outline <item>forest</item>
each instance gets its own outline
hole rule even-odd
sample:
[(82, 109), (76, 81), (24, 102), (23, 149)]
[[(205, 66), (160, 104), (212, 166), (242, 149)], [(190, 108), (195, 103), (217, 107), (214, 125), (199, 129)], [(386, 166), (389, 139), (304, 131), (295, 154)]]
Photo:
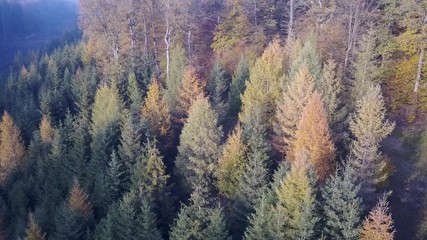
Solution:
[[(0, 239), (51, 240), (128, 240), (134, 239), (209, 240), (276, 240), (289, 239), (356, 240), (427, 239), (427, 75), (425, 51), (427, 47), (427, 0), (79, 0), (78, 29), (67, 33), (45, 50), (36, 50), (17, 55), (7, 71), (0, 75)], [(2, 11), (0, 41), (14, 41), (5, 37), (13, 26), (4, 23), (22, 24), (13, 18), (11, 9), (6, 16)]]

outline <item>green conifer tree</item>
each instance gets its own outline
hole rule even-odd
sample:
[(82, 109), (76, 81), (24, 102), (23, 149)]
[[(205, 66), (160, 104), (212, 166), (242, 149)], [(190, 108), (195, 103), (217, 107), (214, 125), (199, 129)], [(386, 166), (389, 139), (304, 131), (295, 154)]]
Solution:
[(223, 121), (226, 113), (226, 105), (225, 101), (228, 93), (230, 83), (229, 76), (227, 72), (222, 66), (219, 59), (217, 58), (212, 69), (210, 81), (208, 82), (207, 89), (208, 93), (209, 93), (213, 108), (215, 109), (218, 114), (220, 123)]
[(245, 58), (242, 56), (238, 64), (234, 74), (232, 80), (230, 87), (229, 96), (228, 95), (229, 103), (229, 113), (233, 116), (237, 115), (240, 112), (242, 103), (241, 98), (241, 96), (244, 92), (246, 87), (246, 83), (249, 79), (250, 78), (250, 74), (248, 64)]

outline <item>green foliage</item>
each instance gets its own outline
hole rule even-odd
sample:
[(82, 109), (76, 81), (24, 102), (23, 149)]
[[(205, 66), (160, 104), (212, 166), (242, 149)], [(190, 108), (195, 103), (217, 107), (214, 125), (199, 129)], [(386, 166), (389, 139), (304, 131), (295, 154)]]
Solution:
[(179, 90), (181, 86), (181, 80), (187, 63), (185, 50), (182, 45), (178, 44), (174, 44), (171, 50), (170, 70), (169, 77), (167, 80), (166, 85), (165, 100), (166, 98), (167, 105), (170, 112), (174, 112), (177, 105), (178, 104)]
[(357, 183), (357, 178), (356, 173), (350, 163), (346, 163), (344, 167), (336, 171), (336, 173), (326, 181), (325, 185), (322, 190), (322, 207), (325, 226), (324, 227), (324, 234), (329, 239), (358, 239), (359, 233), (359, 228), (361, 221), (361, 200), (358, 195), (360, 187)]
[(296, 58), (293, 59), (289, 74), (290, 79), (294, 79), (302, 67), (306, 67), (316, 83), (317, 86), (319, 80), (320, 82), (322, 73), (321, 62), (320, 57), (317, 51), (317, 41), (314, 36), (311, 36), (308, 41), (304, 43), (303, 47), (300, 50)]
[(229, 103), (229, 112), (232, 116), (237, 115), (240, 111), (242, 103), (241, 100), (241, 96), (244, 92), (245, 91), (246, 83), (249, 79), (250, 78), (250, 74), (248, 64), (245, 58), (242, 56), (238, 64), (232, 79), (232, 81), (230, 85), (230, 90), (228, 95)]
[(224, 119), (226, 112), (226, 98), (228, 94), (230, 82), (229, 78), (229, 74), (227, 72), (222, 66), (219, 59), (217, 58), (212, 69), (210, 81), (208, 82), (207, 89), (208, 93), (209, 93), (213, 108), (215, 109), (219, 116), (219, 120), (221, 123)]
[(180, 137), (180, 144), (178, 148), (179, 153), (176, 160), (176, 173), (182, 183), (183, 190), (190, 193), (193, 186), (198, 185), (211, 189), (213, 184), (213, 174), (218, 162), (219, 147), (222, 136), (222, 128), (218, 126), (217, 115), (210, 105), (206, 98), (199, 97), (191, 106), (189, 116), (185, 124)]

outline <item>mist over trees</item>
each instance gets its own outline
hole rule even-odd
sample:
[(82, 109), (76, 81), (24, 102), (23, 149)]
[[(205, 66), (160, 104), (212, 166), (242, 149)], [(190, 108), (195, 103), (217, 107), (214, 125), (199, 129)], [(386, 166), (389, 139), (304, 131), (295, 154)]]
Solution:
[[(0, 239), (201, 239), (229, 240), (234, 239), (422, 239), (426, 234), (426, 194), (416, 192), (426, 186), (425, 149), (426, 90), (425, 59), (427, 17), (425, 0), (338, 0), (334, 1), (276, 0), (86, 0), (61, 2), (71, 7), (59, 13), (64, 19), (57, 19), (59, 1), (0, 1), (2, 40), (40, 34), (66, 26), (68, 21), (78, 24), (82, 34), (74, 34), (75, 41), (57, 40), (52, 51), (35, 51), (25, 55), (17, 55), (5, 77), (0, 102)], [(420, 131), (423, 138), (412, 137)]]

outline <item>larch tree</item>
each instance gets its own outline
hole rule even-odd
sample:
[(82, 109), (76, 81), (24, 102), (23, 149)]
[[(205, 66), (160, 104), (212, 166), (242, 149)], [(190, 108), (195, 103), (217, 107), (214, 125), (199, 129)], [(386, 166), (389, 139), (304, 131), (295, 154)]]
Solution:
[(178, 105), (176, 108), (175, 116), (176, 120), (183, 123), (188, 116), (190, 108), (199, 95), (204, 95), (204, 89), (205, 85), (203, 81), (199, 77), (196, 70), (193, 66), (187, 66), (182, 76), (181, 85), (179, 89), (178, 100)]
[(148, 92), (143, 105), (141, 109), (142, 122), (146, 130), (146, 134), (150, 137), (163, 137), (167, 135), (170, 128), (170, 116), (165, 99), (164, 99), (161, 88), (157, 80), (155, 78), (149, 86)]
[(278, 150), (288, 155), (292, 151), (298, 124), (300, 122), (304, 108), (314, 91), (314, 81), (307, 68), (306, 67), (302, 67), (293, 81), (289, 83), (283, 93), (282, 97), (277, 101), (276, 120), (274, 124), (275, 138), (274, 142)]
[(379, 148), (382, 141), (386, 137), (393, 131), (395, 124), (385, 119), (386, 110), (384, 105), (384, 101), (380, 88), (377, 84), (376, 86), (371, 86), (365, 94), (363, 98), (358, 101), (356, 107), (356, 112), (350, 117), (350, 130), (354, 138), (351, 144), (351, 161), (359, 175), (359, 180), (361, 184), (361, 194), (365, 203), (370, 204), (374, 195), (376, 185), (386, 180), (388, 176), (384, 175), (385, 162), (381, 158), (381, 154)]
[(218, 180), (217, 185), (220, 192), (229, 198), (233, 198), (234, 197), (239, 184), (239, 180), (245, 170), (247, 147), (243, 142), (242, 135), (242, 129), (239, 123), (228, 138), (226, 143), (223, 149), (222, 155), (218, 162), (218, 168), (216, 171), (216, 176)]
[(361, 222), (361, 212), (362, 214), (361, 204), (362, 200), (358, 195), (360, 188), (356, 180), (357, 176), (355, 170), (348, 161), (344, 166), (336, 171), (334, 175), (327, 180), (321, 192), (322, 200), (322, 213), (324, 225), (324, 232), (326, 239), (338, 239), (355, 240), (359, 238), (359, 229)]
[(388, 203), (385, 196), (382, 196), (375, 207), (371, 211), (364, 221), (360, 233), (360, 238), (363, 240), (391, 240), (395, 239), (395, 235), (394, 222), (390, 213), (389, 212), (389, 208)]
[(250, 80), (247, 82), (245, 91), (242, 96), (242, 110), (239, 115), (239, 118), (242, 123), (246, 123), (257, 108), (262, 111), (261, 117), (261, 121), (268, 126), (268, 130), (274, 118), (274, 114), (276, 107), (276, 102), (280, 97), (284, 80), (283, 69), (283, 49), (280, 45), (279, 41), (276, 39), (266, 48), (262, 56), (256, 60), (255, 64), (250, 72)]
[(321, 95), (316, 91), (315, 91), (304, 108), (300, 121), (297, 126), (297, 130), (295, 136), (295, 141), (293, 145), (293, 151), (292, 155), (288, 155), (288, 157), (292, 162), (296, 156), (302, 152), (307, 155), (309, 162), (314, 166), (320, 181), (324, 181), (330, 174), (333, 170), (334, 166), (333, 162), (335, 155), (335, 148), (330, 135), (329, 126), (326, 113), (324, 109)]
[(241, 94), (243, 94), (245, 90), (246, 86), (246, 82), (248, 81), (250, 77), (250, 73), (249, 69), (248, 64), (245, 58), (242, 56), (238, 64), (233, 76), (232, 81), (230, 85), (230, 89), (228, 98), (229, 100), (229, 113), (234, 116), (238, 114), (240, 112), (242, 103), (241, 100)]
[(27, 240), (45, 240), (46, 238), (46, 234), (42, 232), (33, 214), (31, 213), (29, 213), (28, 222), (27, 227), (25, 231), (25, 235), (26, 235), (24, 239)]
[(54, 130), (51, 123), (49, 119), (45, 114), (42, 118), (39, 128), (40, 134), (40, 140), (44, 143), (50, 143), (53, 141), (54, 135)]
[(10, 115), (6, 112), (3, 113), (2, 120), (0, 123), (0, 182), (3, 182), (7, 178), (8, 174), (23, 164), (25, 152), (24, 144), (21, 135), (19, 128), (14, 124), (13, 120)]
[(211, 188), (213, 183), (213, 175), (218, 163), (219, 146), (223, 133), (221, 127), (218, 127), (218, 119), (217, 115), (210, 105), (208, 99), (201, 96), (199, 96), (193, 103), (189, 111), (189, 116), (183, 128), (180, 138), (180, 144), (178, 148), (178, 155), (176, 161), (176, 173), (180, 178), (183, 187), (187, 192), (191, 191), (194, 184), (206, 187)]
[(307, 161), (303, 157), (299, 158), (293, 163), (290, 171), (275, 190), (278, 201), (276, 206), (276, 210), (280, 215), (285, 216), (280, 231), (284, 239), (309, 239), (314, 236), (316, 223), (320, 219), (316, 216), (315, 207), (316, 209), (315, 190), (313, 181), (309, 175), (309, 166)]

